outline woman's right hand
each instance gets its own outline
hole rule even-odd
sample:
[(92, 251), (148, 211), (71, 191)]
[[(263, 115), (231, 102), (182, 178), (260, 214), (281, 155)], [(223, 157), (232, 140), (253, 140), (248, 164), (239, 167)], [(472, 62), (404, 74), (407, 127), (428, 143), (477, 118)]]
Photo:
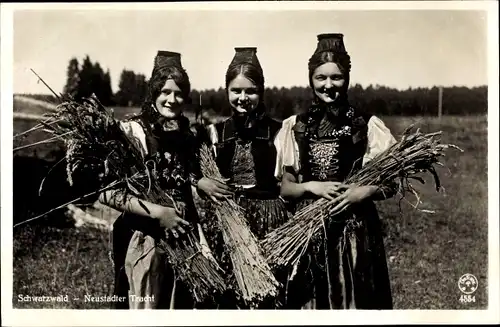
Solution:
[(342, 194), (342, 191), (348, 188), (348, 186), (340, 182), (329, 182), (312, 181), (303, 184), (307, 192), (311, 193), (324, 198), (328, 200), (332, 200)]
[(204, 177), (198, 181), (198, 189), (202, 191), (215, 203), (219, 204), (219, 200), (225, 199), (234, 195), (234, 192), (231, 187), (226, 184), (210, 178)]
[(190, 223), (183, 219), (179, 215), (179, 211), (174, 208), (169, 207), (165, 207), (161, 206), (152, 216), (153, 218), (159, 220), (160, 226), (164, 228), (169, 232), (176, 238), (179, 238), (181, 235), (186, 233), (185, 227), (186, 228), (190, 227)]

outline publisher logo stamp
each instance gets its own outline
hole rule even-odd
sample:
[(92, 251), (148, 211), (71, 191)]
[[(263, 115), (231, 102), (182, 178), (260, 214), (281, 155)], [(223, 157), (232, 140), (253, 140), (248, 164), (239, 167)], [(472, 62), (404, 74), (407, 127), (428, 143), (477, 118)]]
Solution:
[(475, 303), (476, 301), (475, 295), (472, 294), (477, 290), (478, 286), (478, 281), (476, 277), (473, 275), (468, 273), (461, 276), (458, 281), (458, 286), (461, 293), (462, 293), (459, 300), (462, 303)]
[(478, 281), (476, 277), (474, 275), (467, 273), (460, 277), (459, 281), (458, 282), (458, 286), (461, 292), (468, 295), (472, 294), (477, 290), (478, 286)]

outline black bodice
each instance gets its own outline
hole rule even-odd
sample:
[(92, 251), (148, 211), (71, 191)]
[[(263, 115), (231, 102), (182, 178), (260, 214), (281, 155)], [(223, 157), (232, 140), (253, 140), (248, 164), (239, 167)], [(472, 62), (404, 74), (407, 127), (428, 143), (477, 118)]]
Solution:
[(217, 154), (216, 160), (220, 171), (223, 176), (230, 179), (230, 182), (238, 185), (254, 185), (246, 192), (250, 197), (262, 198), (260, 197), (269, 198), (276, 197), (279, 193), (278, 182), (274, 176), (274, 172), (276, 159), (276, 151), (273, 142), (275, 136), (281, 126), (280, 123), (265, 115), (257, 121), (251, 129), (243, 128), (234, 117), (215, 125), (218, 140), (215, 146)]
[[(370, 115), (360, 114), (352, 109), (352, 117), (341, 119), (337, 122), (332, 122), (321, 129), (319, 123), (315, 126), (310, 126), (307, 114), (299, 115), (294, 130), (295, 137), (299, 146), (301, 169), (300, 173), (303, 178), (303, 182), (312, 180), (325, 181), (342, 181), (353, 171), (360, 168), (362, 163), (362, 159), (367, 147), (367, 125)], [(313, 128), (315, 132), (308, 132)]]

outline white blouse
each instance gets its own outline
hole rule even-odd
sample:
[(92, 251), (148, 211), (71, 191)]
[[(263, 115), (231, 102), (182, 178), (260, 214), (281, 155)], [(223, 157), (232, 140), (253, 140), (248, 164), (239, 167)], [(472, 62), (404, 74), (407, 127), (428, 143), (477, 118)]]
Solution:
[[(274, 143), (277, 153), (277, 157), (275, 171), (275, 176), (280, 180), (286, 166), (292, 167), (297, 173), (300, 169), (299, 152), (298, 145), (295, 139), (293, 128), (295, 126), (297, 115), (293, 115), (283, 121), (282, 126), (275, 138)], [(367, 147), (363, 159), (363, 165), (374, 158), (374, 157), (387, 149), (391, 146), (396, 143), (396, 140), (384, 123), (377, 116), (372, 116), (368, 122), (368, 138)]]
[(138, 122), (134, 121), (122, 121), (118, 123), (123, 131), (124, 131), (128, 138), (138, 140), (141, 146), (141, 148), (143, 156), (147, 155), (148, 153), (147, 145), (146, 140), (146, 136), (144, 130), (140, 124)]

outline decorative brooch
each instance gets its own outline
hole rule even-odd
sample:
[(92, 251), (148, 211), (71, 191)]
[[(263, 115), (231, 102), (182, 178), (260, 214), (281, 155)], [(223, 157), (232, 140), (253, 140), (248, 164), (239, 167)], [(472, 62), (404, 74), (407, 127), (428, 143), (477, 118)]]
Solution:
[[(352, 132), (352, 128), (348, 125), (345, 125), (337, 129), (334, 129), (323, 136), (327, 137), (338, 138), (345, 136), (350, 136)], [(344, 115), (348, 118), (353, 118), (354, 116), (354, 109), (350, 106), (348, 110)], [(310, 117), (309, 117), (308, 121), (308, 125), (312, 123), (314, 118)], [(316, 138), (318, 137), (317, 133), (318, 132), (314, 133), (314, 137)]]
[(348, 125), (344, 126), (339, 129), (332, 130), (332, 131), (325, 134), (325, 136), (329, 137), (338, 138), (345, 136), (350, 136), (351, 134), (351, 126), (346, 126)]

